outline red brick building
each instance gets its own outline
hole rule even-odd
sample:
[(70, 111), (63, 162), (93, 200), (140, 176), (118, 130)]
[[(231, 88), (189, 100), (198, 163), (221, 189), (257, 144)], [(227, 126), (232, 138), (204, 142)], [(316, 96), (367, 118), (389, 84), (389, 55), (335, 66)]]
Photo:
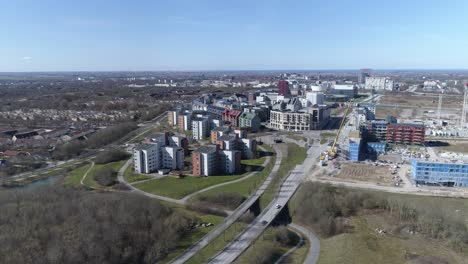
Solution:
[(278, 85), (278, 90), (279, 88), (278, 94), (281, 95), (288, 95), (290, 94), (289, 83), (287, 81), (283, 80), (279, 80)]
[(225, 109), (225, 111), (223, 113), (223, 119), (225, 122), (226, 123), (236, 127), (240, 126), (239, 125), (239, 118), (242, 113), (242, 111), (238, 110), (233, 110), (235, 109), (229, 110), (231, 109)]
[(388, 124), (386, 134), (386, 139), (387, 143), (419, 145), (423, 145), (425, 141), (425, 129), (424, 125), (420, 124), (391, 123), (393, 124)]

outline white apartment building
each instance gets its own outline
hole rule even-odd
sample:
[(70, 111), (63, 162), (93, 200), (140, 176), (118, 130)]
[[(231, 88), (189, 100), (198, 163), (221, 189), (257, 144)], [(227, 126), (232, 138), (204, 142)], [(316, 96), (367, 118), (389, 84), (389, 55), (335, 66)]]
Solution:
[(223, 150), (219, 152), (220, 156), (220, 164), (221, 168), (220, 168), (224, 173), (229, 174), (234, 174), (238, 168), (239, 167), (235, 165), (240, 162), (240, 160), (241, 152), (236, 150)]
[(182, 170), (184, 166), (184, 151), (182, 148), (178, 147), (172, 147), (168, 146), (166, 147), (162, 147), (161, 150), (162, 154), (162, 158), (161, 160), (162, 162), (161, 167), (166, 169), (177, 170)]
[(210, 118), (206, 117), (202, 118), (196, 118), (192, 120), (192, 131), (193, 139), (198, 140), (202, 140), (207, 137), (209, 136), (209, 134), (211, 126)]
[(160, 160), (160, 148), (162, 144), (158, 142), (154, 143), (148, 143), (142, 144), (134, 149), (134, 169), (136, 173), (151, 173), (155, 171), (161, 167)]
[(320, 129), (329, 121), (330, 117), (330, 109), (325, 106), (320, 106), (316, 107), (310, 107), (306, 109), (297, 112), (272, 110), (270, 113), (270, 122), (269, 127), (276, 130), (297, 131), (315, 130)]
[(239, 139), (238, 140), (238, 146), (239, 150), (241, 150), (243, 158), (244, 159), (252, 159), (256, 157), (257, 143), (255, 139), (241, 138)]

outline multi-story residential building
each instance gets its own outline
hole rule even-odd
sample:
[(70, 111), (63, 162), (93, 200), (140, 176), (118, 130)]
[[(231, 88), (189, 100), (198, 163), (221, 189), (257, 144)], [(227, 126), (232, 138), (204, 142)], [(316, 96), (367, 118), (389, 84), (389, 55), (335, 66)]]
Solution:
[(289, 95), (290, 93), (289, 85), (288, 81), (284, 80), (279, 80), (278, 85), (278, 94), (281, 95)]
[(242, 112), (239, 110), (229, 109), (225, 109), (225, 110), (223, 113), (223, 119), (225, 122), (226, 123), (236, 127), (240, 126), (239, 125), (239, 118)]
[(178, 110), (174, 110), (172, 111), (168, 111), (168, 122), (169, 126), (173, 127), (177, 125), (178, 123), (178, 116), (179, 112)]
[(464, 163), (459, 163), (450, 161), (444, 162), (435, 162), (419, 160), (412, 160), (411, 165), (411, 178), (415, 184), (428, 185), (442, 186), (457, 187), (468, 187), (468, 164)]
[(310, 107), (306, 109), (296, 112), (284, 111), (270, 111), (270, 122), (269, 127), (277, 130), (298, 131), (315, 130), (323, 128), (330, 120), (330, 110), (328, 106), (319, 106), (315, 107)]
[(184, 151), (184, 155), (188, 155), (188, 144), (189, 146), (188, 139), (185, 137), (177, 136), (171, 135), (173, 136), (168, 136), (167, 144), (166, 145), (173, 147), (179, 147), (183, 149)]
[(425, 141), (425, 126), (421, 124), (392, 123), (394, 124), (388, 124), (386, 134), (386, 139), (387, 143), (406, 144), (410, 144), (423, 145)]
[(229, 126), (220, 126), (211, 130), (210, 141), (213, 144), (217, 144), (218, 138), (219, 137), (226, 133), (230, 132), (231, 130)]
[(388, 122), (385, 120), (369, 120), (365, 126), (361, 127), (363, 136), (367, 140), (372, 142), (376, 142), (385, 141), (386, 139), (387, 130)]
[(202, 117), (200, 118), (194, 118), (192, 121), (192, 133), (193, 139), (200, 140), (202, 140), (209, 136), (209, 132), (211, 128), (211, 124), (210, 119), (209, 117)]
[(174, 147), (169, 146), (165, 147), (162, 147), (161, 150), (162, 153), (161, 158), (161, 167), (165, 169), (178, 170), (182, 170), (184, 166), (184, 151), (183, 149), (179, 147)]
[(256, 114), (247, 112), (244, 112), (240, 115), (239, 120), (239, 127), (246, 128), (250, 128), (251, 133), (252, 132), (256, 132), (260, 129), (260, 125), (261, 125), (260, 119)]
[(244, 159), (253, 159), (257, 157), (257, 142), (255, 139), (239, 138), (238, 141), (237, 146), (238, 144), (238, 149), (241, 151), (243, 160)]
[(186, 131), (191, 130), (192, 126), (192, 113), (180, 113), (178, 116), (178, 127), (179, 131)]
[(158, 142), (153, 143), (147, 143), (141, 144), (134, 149), (134, 171), (137, 173), (150, 173), (154, 172), (161, 167), (161, 159), (160, 154), (161, 156), (160, 149), (162, 144)]
[(209, 176), (216, 175), (217, 171), (216, 165), (219, 161), (218, 152), (218, 147), (215, 145), (205, 145), (196, 150), (192, 154), (192, 158), (193, 176)]
[(237, 150), (238, 148), (238, 135), (236, 134), (230, 133), (226, 133), (221, 136), (217, 138), (217, 140), (216, 144), (220, 146), (220, 149), (225, 150)]
[(241, 152), (237, 150), (222, 150), (218, 152), (219, 158), (219, 168), (221, 172), (219, 173), (231, 174), (240, 173), (241, 165)]
[(359, 138), (349, 138), (349, 157), (348, 155), (349, 160), (353, 161), (357, 161), (361, 160), (361, 139)]

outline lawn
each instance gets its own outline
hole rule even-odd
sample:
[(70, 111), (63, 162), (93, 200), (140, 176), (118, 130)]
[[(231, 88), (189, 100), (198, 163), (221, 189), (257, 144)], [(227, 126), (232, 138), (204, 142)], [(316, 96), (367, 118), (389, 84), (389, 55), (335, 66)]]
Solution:
[(114, 162), (106, 164), (96, 164), (93, 169), (89, 172), (83, 183), (87, 186), (92, 188), (99, 189), (103, 189), (108, 188), (98, 184), (94, 179), (93, 177), (94, 177), (95, 172), (101, 169), (106, 166), (110, 166), (111, 167), (117, 172), (119, 171), (122, 166), (126, 163), (126, 159), (122, 161)]
[[(200, 177), (188, 176), (184, 178), (166, 177), (147, 181), (142, 183), (138, 183), (134, 185), (137, 188), (150, 193), (168, 197), (178, 199), (180, 199), (192, 193), (214, 185), (239, 179), (245, 176), (251, 172), (245, 172), (244, 174), (238, 175), (228, 175), (218, 176)], [(261, 166), (267, 157), (259, 157), (261, 158), (249, 160), (242, 160), (241, 163), (245, 165), (250, 165)], [(264, 170), (261, 172), (256, 173), (258, 174), (262, 174)], [(230, 188), (233, 185), (229, 185)]]
[[(270, 173), (275, 161), (275, 156), (270, 156), (270, 160), (264, 169), (253, 176), (247, 179), (227, 185), (223, 186), (204, 192), (203, 195), (212, 195), (221, 193), (226, 192), (235, 192), (240, 194), (246, 197), (250, 196), (263, 182), (267, 178)], [(192, 198), (192, 199), (196, 199), (196, 196)], [(271, 150), (271, 148), (268, 149)]]
[(65, 181), (65, 185), (71, 186), (75, 186), (77, 187), (81, 185), (80, 183), (81, 179), (91, 165), (92, 164), (87, 164), (71, 171), (69, 173), (65, 178), (64, 183)]
[(168, 176), (163, 178), (151, 180), (142, 183), (134, 184), (135, 187), (146, 192), (171, 198), (180, 199), (192, 193), (216, 184), (227, 182), (238, 179), (245, 175), (226, 175), (224, 176), (218, 176), (200, 177), (188, 176), (184, 178), (177, 178)]
[(127, 183), (131, 183), (144, 180), (151, 179), (152, 177), (147, 175), (139, 174), (135, 173), (132, 165), (131, 165), (125, 170), (124, 174), (124, 178)]
[(247, 224), (240, 222), (235, 222), (224, 231), (221, 235), (217, 237), (210, 243), (191, 258), (185, 264), (193, 264), (206, 263), (208, 259), (212, 257), (220, 251), (231, 241), (243, 230), (244, 230)]
[(292, 143), (284, 144), (287, 146), (283, 152), (283, 158), (281, 164), (279, 168), (276, 177), (272, 181), (263, 194), (260, 198), (260, 207), (265, 208), (272, 200), (274, 196), (282, 182), (289, 174), (289, 172), (293, 170), (296, 165), (303, 163), (307, 155), (307, 149)]

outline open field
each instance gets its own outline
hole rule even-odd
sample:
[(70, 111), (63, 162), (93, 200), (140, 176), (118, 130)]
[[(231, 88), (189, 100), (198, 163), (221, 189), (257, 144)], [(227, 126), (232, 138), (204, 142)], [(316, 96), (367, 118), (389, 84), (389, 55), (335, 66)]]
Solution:
[[(429, 239), (417, 234), (413, 236), (402, 230), (399, 234), (390, 234), (390, 230), (395, 227), (394, 220), (387, 215), (383, 214), (368, 215), (352, 217), (349, 221), (349, 225), (352, 226), (352, 232), (341, 234), (328, 238), (321, 239), (321, 249), (318, 264), (338, 263), (350, 264), (354, 263), (359, 264), (389, 263), (387, 264), (398, 263), (418, 264), (421, 263), (467, 263), (467, 259), (461, 253), (457, 253), (449, 247), (445, 241)], [(374, 230), (377, 228), (386, 230), (387, 234), (381, 235)]]
[(167, 176), (163, 178), (151, 180), (142, 183), (134, 184), (135, 187), (149, 193), (155, 194), (172, 198), (180, 199), (192, 193), (210, 186), (221, 183), (227, 182), (238, 179), (245, 175), (225, 175), (223, 176), (219, 176), (199, 177), (189, 176), (182, 178), (178, 178)]
[(81, 179), (91, 165), (92, 164), (88, 164), (73, 170), (73, 171), (68, 172), (70, 173), (65, 177), (64, 182), (66, 185), (73, 186), (77, 187), (81, 185), (80, 183)]
[(445, 143), (450, 144), (446, 146), (442, 146), (434, 147), (434, 150), (437, 152), (449, 152), (464, 153), (468, 153), (468, 142), (464, 141), (450, 141)]
[[(438, 94), (432, 96), (424, 95), (415, 95), (407, 93), (396, 93), (394, 94), (387, 94), (382, 96), (379, 103), (384, 104), (388, 104), (392, 105), (397, 104), (400, 106), (421, 107), (429, 107), (433, 106), (436, 110), (438, 103)], [(462, 104), (462, 96), (452, 96), (444, 95), (443, 100), (443, 108), (461, 108)]]
[(374, 166), (367, 164), (346, 163), (341, 165), (339, 173), (334, 177), (347, 180), (353, 180), (371, 182), (378, 183), (386, 185), (391, 185), (393, 182), (392, 175), (388, 167), (380, 166)]

